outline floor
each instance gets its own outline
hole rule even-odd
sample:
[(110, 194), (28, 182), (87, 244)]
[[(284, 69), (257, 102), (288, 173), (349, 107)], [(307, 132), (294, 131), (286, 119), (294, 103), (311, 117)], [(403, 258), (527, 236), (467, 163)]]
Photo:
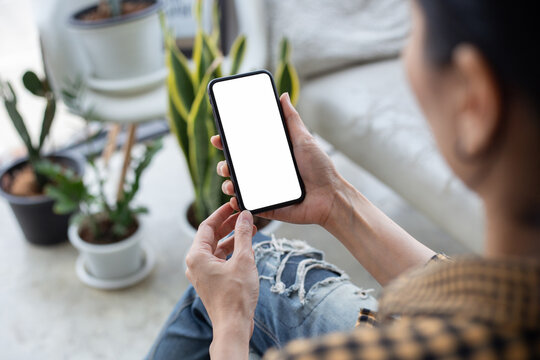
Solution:
[[(52, 247), (38, 247), (26, 243), (6, 202), (0, 201), (0, 341), (1, 357), (7, 359), (131, 359), (143, 357), (175, 303), (188, 284), (183, 273), (183, 259), (191, 241), (180, 220), (193, 195), (183, 158), (174, 140), (170, 137), (165, 139), (165, 148), (157, 157), (144, 178), (138, 201), (151, 209), (144, 240), (157, 256), (157, 265), (149, 277), (136, 286), (121, 291), (103, 291), (90, 288), (82, 284), (75, 275), (76, 250), (68, 243)], [(341, 173), (387, 214), (417, 238), (434, 249), (451, 255), (469, 251), (452, 239), (395, 194), (345, 157), (325, 145)], [(39, 54), (36, 36), (31, 17), (26, 16), (30, 8), (30, 0), (0, 0), (0, 75), (17, 83), (26, 68), (39, 68)], [(348, 272), (354, 282), (363, 287), (379, 289), (377, 284), (336, 239), (319, 227), (284, 224), (276, 232), (277, 236), (305, 239), (326, 252), (328, 261), (335, 263)], [(4, 111), (0, 109), (0, 161), (18, 152), (20, 147)], [(53, 136), (60, 141), (77, 132), (81, 127), (80, 121), (61, 109)], [(39, 119), (42, 105), (27, 94), (21, 96), (21, 107), (32, 119)], [(117, 154), (112, 160), (112, 168), (118, 168), (120, 159)], [(33, 121), (30, 126), (33, 133), (37, 133), (39, 122)], [(112, 173), (111, 184), (116, 182)]]

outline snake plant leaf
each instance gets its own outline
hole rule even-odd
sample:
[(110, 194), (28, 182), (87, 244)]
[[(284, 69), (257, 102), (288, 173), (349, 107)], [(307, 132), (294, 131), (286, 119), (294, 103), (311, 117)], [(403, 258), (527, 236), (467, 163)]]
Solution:
[[(209, 142), (209, 147), (210, 157), (208, 170), (202, 190), (202, 196), (207, 212), (205, 216), (199, 220), (201, 221), (223, 204), (229, 201), (230, 197), (222, 192), (221, 188), (221, 184), (223, 180), (218, 174), (217, 176), (216, 167), (218, 162), (225, 160), (223, 152), (216, 149)], [(210, 106), (207, 121), (207, 127), (210, 134), (214, 134), (217, 132)]]
[(191, 110), (188, 117), (188, 124), (189, 150), (190, 162), (194, 171), (195, 183), (202, 187), (207, 169), (209, 156), (209, 148), (208, 144), (210, 135), (208, 132), (206, 120), (207, 118), (207, 100), (205, 96), (205, 89), (201, 86), (197, 94)]
[(279, 60), (282, 64), (283, 63), (289, 62), (290, 59), (291, 47), (290, 43), (288, 39), (284, 37), (280, 42), (280, 47)]
[(283, 38), (280, 45), (280, 57), (275, 76), (278, 93), (281, 94), (288, 92), (293, 106), (297, 103), (300, 91), (300, 83), (298, 75), (290, 60), (291, 52), (291, 47), (289, 41), (285, 38)]
[(300, 87), (297, 73), (293, 66), (290, 63), (280, 64), (276, 72), (276, 84), (279, 95), (288, 92), (293, 105), (297, 105), (296, 104), (298, 100), (299, 90)]
[(220, 37), (220, 16), (219, 1), (214, 1), (213, 5), (212, 14), (212, 32), (210, 36), (210, 39), (213, 44), (217, 47), (219, 47)]
[[(206, 89), (207, 82), (202, 81), (207, 70), (213, 63), (216, 58), (221, 58), (222, 56), (221, 52), (208, 35), (200, 27), (196, 33), (193, 51), (193, 60), (195, 67), (194, 83), (197, 90), (200, 86), (204, 86)], [(214, 71), (214, 77), (222, 77), (221, 65), (218, 65)]]
[(232, 75), (237, 74), (242, 63), (245, 55), (246, 45), (246, 37), (243, 35), (238, 37), (234, 42), (231, 48), (230, 55), (232, 62), (230, 74)]
[(178, 93), (178, 89), (176, 89), (175, 84), (175, 80), (173, 75), (169, 75), (167, 79), (167, 86), (169, 93), (169, 98), (176, 110), (182, 117), (183, 119), (187, 119), (188, 115), (188, 111), (187, 111), (179, 94)]
[(188, 61), (184, 55), (177, 49), (175, 44), (173, 43), (168, 46), (168, 55), (169, 75), (170, 79), (169, 83), (170, 91), (174, 94), (172, 95), (179, 98), (174, 102), (180, 102), (183, 106), (183, 110), (178, 110), (186, 116), (189, 112), (195, 96), (192, 75), (188, 65)]
[(16, 130), (27, 149), (30, 159), (40, 156), (36, 150), (33, 145), (23, 119), (17, 108), (17, 99), (11, 83), (7, 82), (7, 87), (2, 84), (2, 95), (4, 100), (4, 104), (10, 118)]
[(218, 65), (213, 67), (212, 75), (207, 81), (203, 80), (204, 77), (209, 68), (213, 65), (215, 60), (223, 57), (221, 53), (212, 43), (208, 35), (201, 32), (200, 37), (196, 39), (196, 44), (194, 45), (198, 48), (194, 51), (194, 60), (196, 69), (195, 72), (195, 77), (197, 81), (197, 88), (203, 86), (206, 91), (206, 87), (210, 79), (223, 76), (221, 68), (221, 60)]
[(216, 165), (221, 159), (220, 155), (221, 151), (217, 151), (213, 146), (210, 146), (210, 158), (209, 167), (207, 172), (207, 176), (204, 183), (203, 192), (203, 199), (204, 199), (206, 208), (211, 212), (215, 211), (220, 206), (224, 203), (222, 197), (221, 185), (223, 178), (218, 175), (216, 171)]
[[(208, 54), (211, 61), (210, 64), (212, 64), (214, 60), (218, 58), (222, 58), (223, 56), (221, 52), (216, 44), (212, 42), (211, 37), (206, 34), (203, 34), (203, 47), (204, 49)], [(213, 78), (223, 76), (221, 69), (221, 62), (216, 68), (214, 72)], [(206, 88), (206, 86), (208, 84), (204, 84)]]
[(190, 173), (192, 182), (196, 184), (193, 175), (193, 170), (189, 161), (190, 157), (190, 149), (188, 131), (188, 113), (191, 108), (194, 98), (193, 84), (190, 71), (187, 65), (187, 60), (180, 52), (176, 53), (177, 50), (174, 42), (167, 42), (167, 48), (166, 61), (169, 69), (169, 73), (167, 81), (168, 89), (168, 120), (172, 133), (176, 135), (176, 138), (186, 158)]
[(193, 49), (193, 61), (195, 65), (194, 85), (196, 90), (202, 85), (206, 86), (206, 84), (202, 81), (207, 69), (211, 65), (215, 58), (214, 54), (210, 50), (208, 43), (209, 43), (208, 36), (203, 30), (202, 17), (202, 10), (203, 0), (197, 0), (194, 9), (197, 22), (197, 29)]
[(201, 29), (199, 29), (196, 34), (194, 42), (193, 51), (193, 62), (195, 67), (194, 76), (194, 85), (195, 89), (198, 89), (201, 83), (207, 68), (211, 63), (208, 53), (205, 49), (203, 37), (203, 33)]
[(191, 166), (191, 174), (194, 180), (195, 204), (195, 217), (201, 223), (210, 213), (206, 205), (204, 197), (204, 187), (205, 179), (209, 171), (209, 134), (206, 127), (205, 117), (207, 101), (204, 97), (200, 97), (201, 101), (193, 106), (193, 117), (190, 115), (191, 120), (188, 124), (188, 132), (190, 139), (190, 157), (189, 162)]
[(56, 102), (54, 97), (47, 101), (47, 104), (45, 110), (40, 134), (39, 143), (37, 148), (37, 152), (39, 153), (50, 131), (54, 118), (56, 110)]
[[(211, 111), (211, 106), (207, 106), (206, 125), (207, 130), (210, 137), (215, 134), (217, 133), (213, 119), (212, 110)], [(211, 149), (214, 147), (209, 143), (210, 144), (209, 147)]]
[(183, 117), (180, 113), (175, 105), (171, 95), (169, 95), (169, 110), (170, 114), (169, 119), (171, 129), (173, 133), (177, 135), (178, 141), (181, 148), (187, 158), (189, 158), (189, 139), (187, 133), (187, 118)]
[(195, 5), (193, 9), (194, 13), (194, 16), (197, 22), (199, 28), (203, 27), (202, 26), (202, 20), (203, 0), (196, 0), (195, 3)]
[(47, 92), (45, 85), (34, 72), (28, 71), (24, 73), (22, 80), (24, 85), (26, 89), (36, 96), (45, 97)]
[[(192, 107), (188, 117), (188, 135), (190, 139), (189, 146), (190, 162), (194, 173), (196, 200), (196, 212), (197, 216), (208, 216), (208, 210), (205, 206), (204, 201), (197, 198), (202, 196), (205, 179), (209, 170), (210, 156), (210, 137), (214, 133), (210, 133), (208, 124), (209, 116), (209, 103), (206, 91), (206, 86), (200, 86), (198, 90)], [(209, 66), (202, 80), (202, 84), (207, 84), (218, 66), (221, 64), (222, 58), (218, 58)]]
[(195, 5), (193, 9), (193, 14), (196, 20), (197, 24), (197, 30), (195, 36), (193, 48), (193, 53), (192, 58), (195, 66), (195, 70), (194, 85), (197, 87), (202, 76), (197, 76), (200, 72), (203, 48), (202, 39), (203, 30), (202, 25), (202, 0), (196, 0)]
[(194, 171), (191, 162), (189, 161), (190, 157), (190, 148), (189, 144), (190, 140), (188, 135), (188, 131), (187, 118), (183, 117), (178, 110), (170, 96), (169, 97), (169, 115), (168, 117), (169, 123), (172, 133), (176, 135), (176, 138), (183, 152), (186, 159), (188, 160), (187, 163), (192, 182), (195, 186)]

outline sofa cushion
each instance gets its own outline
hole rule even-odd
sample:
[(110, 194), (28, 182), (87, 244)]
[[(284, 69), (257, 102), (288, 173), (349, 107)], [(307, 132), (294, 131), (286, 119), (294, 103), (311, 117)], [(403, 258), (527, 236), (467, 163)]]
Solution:
[(306, 124), (340, 151), (385, 183), (456, 238), (475, 250), (481, 250), (482, 224), (480, 202), (451, 172), (439, 153), (428, 126), (419, 111), (407, 84), (401, 60), (389, 60), (355, 67), (310, 80), (303, 84), (299, 109)]
[(402, 47), (409, 30), (409, 0), (266, 0), (269, 31), (269, 38), (271, 61), (276, 61), (278, 54), (278, 45), (283, 36), (288, 37), (293, 47), (292, 57), (301, 77), (307, 77), (348, 65), (397, 55)]

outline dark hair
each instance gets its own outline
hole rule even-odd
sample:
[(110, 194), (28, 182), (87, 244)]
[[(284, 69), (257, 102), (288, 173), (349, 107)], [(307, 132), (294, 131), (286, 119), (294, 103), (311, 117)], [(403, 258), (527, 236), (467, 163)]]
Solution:
[(426, 18), (426, 54), (432, 63), (442, 66), (451, 64), (453, 50), (459, 45), (466, 43), (475, 46), (483, 55), (491, 67), (505, 96), (518, 95), (531, 103), (538, 114), (540, 114), (540, 59), (538, 55), (540, 46), (540, 22), (539, 3), (534, 0), (524, 0), (512, 2), (507, 0), (418, 0)]

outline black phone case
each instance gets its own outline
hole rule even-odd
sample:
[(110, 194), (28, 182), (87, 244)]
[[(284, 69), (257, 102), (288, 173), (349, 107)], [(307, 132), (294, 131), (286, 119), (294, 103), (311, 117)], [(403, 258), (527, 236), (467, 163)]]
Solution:
[(301, 190), (301, 196), (297, 199), (257, 209), (249, 210), (254, 214), (272, 210), (284, 207), (302, 202), (306, 196), (305, 186), (299, 172), (292, 145), (288, 129), (272, 74), (266, 70), (259, 70), (251, 72), (213, 79), (208, 85), (207, 89), (217, 129), (222, 141), (225, 158), (229, 168), (231, 177), (234, 187), (239, 206), (241, 210), (246, 210), (242, 197), (234, 169), (234, 165), (229, 152), (226, 137), (224, 133), (219, 112), (216, 105), (212, 88), (214, 84), (223, 81), (261, 74), (265, 74), (269, 76), (272, 84), (273, 90), (283, 126), (299, 183)]

